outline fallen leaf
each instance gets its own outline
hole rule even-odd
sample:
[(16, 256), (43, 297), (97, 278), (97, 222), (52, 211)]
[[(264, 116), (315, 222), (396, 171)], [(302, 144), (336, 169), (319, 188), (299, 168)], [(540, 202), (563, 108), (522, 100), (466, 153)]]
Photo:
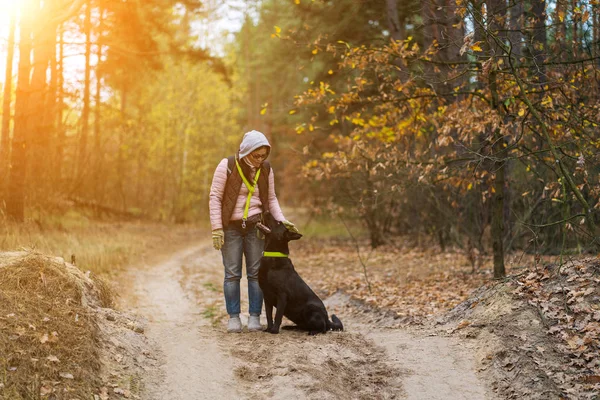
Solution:
[(456, 330), (462, 329), (470, 325), (471, 323), (470, 321), (466, 320), (462, 320), (457, 326)]
[(600, 376), (596, 375), (588, 375), (590, 376), (585, 376), (580, 379), (582, 382), (590, 384), (596, 384), (600, 383)]
[(54, 388), (44, 385), (40, 388), (40, 395), (42, 396), (46, 396), (52, 393)]
[(48, 355), (50, 356), (46, 357), (48, 361), (53, 362), (60, 362), (60, 361), (57, 357), (53, 355)]
[(100, 391), (100, 392), (99, 396), (101, 400), (109, 400), (108, 388), (106, 387), (102, 387)]

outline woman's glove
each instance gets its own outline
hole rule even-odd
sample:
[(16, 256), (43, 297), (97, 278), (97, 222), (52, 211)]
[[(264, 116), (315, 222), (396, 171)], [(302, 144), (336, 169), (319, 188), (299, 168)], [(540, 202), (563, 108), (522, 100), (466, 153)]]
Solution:
[(224, 233), (223, 229), (217, 229), (212, 231), (212, 236), (214, 250), (215, 249), (220, 251), (224, 244)]
[(297, 233), (299, 233), (299, 231), (293, 223), (287, 220), (282, 221), (282, 222), (286, 228), (287, 229), (292, 232)]

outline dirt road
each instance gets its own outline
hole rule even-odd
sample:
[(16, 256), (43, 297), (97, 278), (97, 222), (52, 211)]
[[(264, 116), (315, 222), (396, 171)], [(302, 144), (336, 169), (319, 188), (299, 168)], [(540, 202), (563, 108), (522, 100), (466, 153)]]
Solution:
[[(132, 269), (129, 274), (132, 289), (123, 302), (130, 310), (149, 319), (146, 334), (155, 345), (160, 368), (149, 370), (143, 385), (143, 400), (254, 399), (314, 398), (325, 399), (477, 399), (494, 399), (475, 373), (474, 351), (469, 344), (423, 331), (383, 328), (370, 313), (352, 313), (346, 296), (338, 295), (326, 300), (329, 311), (338, 314), (345, 326), (345, 331), (310, 337), (301, 332), (283, 331), (277, 336), (262, 332), (234, 334), (227, 334), (225, 329), (226, 319), (221, 291), (222, 273), (220, 255), (207, 243), (174, 254), (165, 261)], [(242, 310), (248, 310), (245, 301)], [(243, 280), (242, 291), (246, 290)]]

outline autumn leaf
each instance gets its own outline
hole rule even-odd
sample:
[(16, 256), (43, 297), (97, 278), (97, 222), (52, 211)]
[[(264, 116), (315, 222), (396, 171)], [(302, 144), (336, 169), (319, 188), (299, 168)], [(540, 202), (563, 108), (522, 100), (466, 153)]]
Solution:
[(586, 10), (583, 14), (581, 18), (582, 23), (586, 23), (589, 19), (590, 15), (589, 11)]
[(260, 112), (260, 115), (265, 115), (267, 111), (268, 105), (268, 103), (264, 103), (266, 104), (263, 104)]
[(281, 28), (278, 26), (274, 26), (274, 33), (272, 34), (271, 35), (272, 38), (276, 38), (274, 37), (280, 38), (281, 36), (280, 37), (281, 32)]
[(50, 386), (46, 384), (40, 387), (40, 396), (47, 396), (53, 393), (53, 388)]
[(471, 322), (467, 320), (463, 320), (457, 325), (456, 329), (459, 330), (464, 328), (470, 325), (471, 323)]
[(581, 378), (581, 381), (585, 383), (592, 384), (599, 384), (600, 382), (600, 376), (598, 375), (589, 375)]
[(474, 51), (479, 52), (483, 51), (481, 47), (479, 45), (480, 42), (478, 42), (476, 43), (471, 46), (471, 50)]

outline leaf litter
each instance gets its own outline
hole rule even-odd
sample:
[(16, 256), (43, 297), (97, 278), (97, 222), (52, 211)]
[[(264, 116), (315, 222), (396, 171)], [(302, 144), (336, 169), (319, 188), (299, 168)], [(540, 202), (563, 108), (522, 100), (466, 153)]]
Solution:
[[(133, 399), (139, 390), (135, 385), (148, 361), (143, 359), (142, 352), (149, 354), (147, 342), (143, 335), (135, 332), (129, 325), (138, 323), (136, 317), (107, 308), (112, 305), (112, 293), (103, 281), (84, 273), (73, 265), (65, 262), (62, 258), (47, 256), (39, 253), (22, 251), (0, 253), (0, 369), (0, 400), (41, 399), (118, 399), (130, 394)], [(109, 387), (114, 389), (125, 386), (109, 395)], [(116, 361), (114, 355), (120, 353), (121, 359)]]

